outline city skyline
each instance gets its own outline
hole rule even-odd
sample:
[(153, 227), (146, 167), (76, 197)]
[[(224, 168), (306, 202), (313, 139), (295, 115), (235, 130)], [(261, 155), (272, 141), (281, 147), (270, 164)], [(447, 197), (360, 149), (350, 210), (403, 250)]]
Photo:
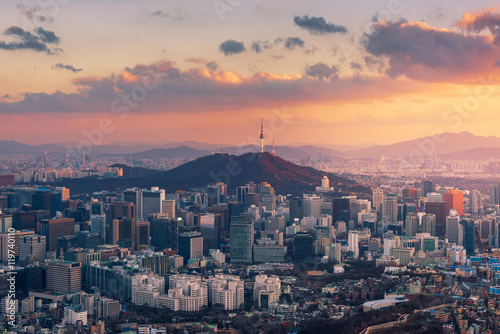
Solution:
[[(5, 5), (1, 18), (0, 54), (7, 65), (1, 70), (4, 79), (0, 85), (0, 139), (29, 143), (78, 142), (85, 139), (83, 132), (106, 127), (101, 144), (123, 141), (196, 141), (237, 145), (251, 137), (258, 137), (256, 125), (262, 117), (269, 128), (276, 117), (287, 117), (266, 139), (269, 146), (274, 136), (277, 144), (387, 144), (429, 136), (437, 132), (468, 132), (486, 136), (495, 134), (498, 63), (497, 29), (500, 24), (500, 14), (491, 1), (459, 2), (362, 1), (355, 5), (323, 2), (302, 3), (279, 1), (272, 3), (215, 1), (196, 5), (179, 1), (138, 3), (129, 1), (84, 2), (75, 1), (54, 1), (58, 5), (49, 9), (36, 1), (14, 2)], [(124, 100), (122, 94), (135, 96), (135, 100)]]

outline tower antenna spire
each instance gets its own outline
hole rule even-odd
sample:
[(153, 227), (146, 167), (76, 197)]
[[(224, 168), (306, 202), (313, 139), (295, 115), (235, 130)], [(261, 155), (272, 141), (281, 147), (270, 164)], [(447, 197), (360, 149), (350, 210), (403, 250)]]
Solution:
[(273, 137), (273, 156), (275, 156), (275, 148), (274, 139), (274, 135)]
[(264, 153), (264, 146), (263, 141), (264, 137), (263, 126), (263, 120), (261, 117), (261, 132), (259, 137), (261, 140), (261, 153)]

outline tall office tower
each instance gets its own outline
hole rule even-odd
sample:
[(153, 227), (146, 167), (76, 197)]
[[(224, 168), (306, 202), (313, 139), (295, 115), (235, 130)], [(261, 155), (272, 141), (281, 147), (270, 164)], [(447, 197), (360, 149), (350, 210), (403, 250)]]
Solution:
[(244, 215), (237, 217), (231, 217), (230, 242), (230, 251), (231, 263), (241, 263), (252, 264), (252, 249), (254, 242), (254, 227), (252, 218), (248, 215)]
[(36, 216), (36, 212), (34, 211), (29, 211), (25, 212), (19, 211), (17, 211), (12, 213), (12, 227), (18, 230), (30, 229), (35, 230), (36, 228), (36, 223), (37, 221)]
[(494, 217), (490, 217), (492, 218), (487, 218), (479, 220), (479, 235), (481, 240), (485, 243), (489, 242), (490, 238), (490, 236), (495, 236), (497, 235), (497, 231), (495, 230), (496, 226), (496, 221)]
[(266, 227), (267, 230), (277, 230), (280, 232), (285, 232), (285, 217), (281, 215), (278, 215), (274, 217), (269, 217), (267, 218)]
[(433, 214), (426, 214), (422, 216), (421, 229), (422, 233), (428, 233), (432, 236), (436, 236), (436, 216)]
[(304, 216), (303, 207), (303, 202), (302, 198), (296, 197), (294, 197), (289, 199), (289, 222), (288, 226), (292, 225), (295, 221), (295, 219), (301, 220)]
[(225, 236), (229, 236), (229, 214), (228, 203), (224, 203), (217, 206), (213, 206), (207, 210), (207, 213), (218, 214), (220, 215), (221, 219), (221, 234)]
[(247, 208), (251, 206), (252, 205), (256, 205), (254, 206), (258, 207), (260, 203), (260, 193), (247, 193), (245, 196), (244, 207)]
[[(35, 231), (27, 230), (23, 231), (18, 231), (14, 232), (14, 243), (12, 243), (9, 233), (0, 233), (0, 262), (8, 263), (9, 258), (9, 254), (14, 255), (17, 260), (19, 256), (19, 249), (20, 239), (24, 236), (33, 235)], [(1, 292), (1, 286), (0, 289)]]
[(65, 262), (49, 262), (47, 266), (46, 281), (46, 285), (48, 290), (53, 290), (60, 293), (66, 293), (77, 292), (82, 290), (82, 278), (81, 280), (82, 273), (81, 268), (82, 270), (81, 264), (76, 262), (75, 263)]
[(371, 208), (371, 202), (367, 200), (363, 199), (355, 199), (350, 201), (350, 220), (352, 220), (357, 223), (363, 223), (358, 221), (358, 214), (364, 211), (369, 211)]
[(168, 218), (175, 218), (175, 213), (176, 201), (173, 199), (166, 199), (162, 201), (162, 213), (167, 215)]
[(22, 236), (19, 240), (19, 259), (20, 263), (25, 263), (26, 258), (29, 256), (34, 256), (37, 261), (43, 262), (46, 257), (46, 237), (38, 235), (31, 235), (27, 236)]
[(128, 217), (121, 217), (123, 218), (113, 219), (111, 227), (111, 244), (134, 249), (136, 240), (136, 219)]
[(320, 211), (320, 215), (327, 215), (332, 216), (332, 204), (330, 201), (324, 202), (325, 201), (321, 202), (319, 207)]
[(403, 206), (402, 220), (404, 221), (405, 220), (407, 215), (411, 213), (417, 213), (417, 208), (416, 204), (412, 203), (404, 203)]
[(104, 210), (104, 203), (101, 201), (94, 200), (90, 203), (91, 207), (91, 215), (102, 215), (105, 213)]
[(373, 208), (379, 211), (380, 212), (382, 212), (382, 208), (384, 199), (384, 194), (382, 189), (380, 188), (375, 188), (373, 191)]
[(162, 213), (162, 203), (165, 198), (165, 190), (161, 189), (157, 187), (152, 187), (151, 190), (142, 190), (142, 217), (146, 218), (151, 214), (158, 213)]
[(259, 188), (260, 200), (259, 207), (265, 207), (267, 212), (268, 211), (274, 211), (276, 208), (276, 197), (274, 188), (268, 183), (266, 182), (262, 182), (259, 184)]
[(426, 179), (422, 181), (422, 196), (426, 197), (428, 192), (435, 192), (435, 182), (429, 179)]
[(473, 214), (477, 214), (481, 211), (482, 213), (482, 197), (481, 193), (477, 190), (471, 190), (470, 195), (470, 213)]
[(3, 214), (0, 213), (0, 233), (8, 233), (10, 228), (14, 227), (15, 228), (13, 225), (13, 218), (11, 215), (7, 215)]
[(445, 225), (447, 213), (445, 212), (446, 210), (446, 203), (444, 202), (425, 202), (424, 205), (425, 212), (429, 214), (434, 214), (436, 218), (436, 236), (441, 237), (443, 237), (445, 233)]
[(353, 258), (355, 259), (359, 258), (359, 231), (349, 231), (348, 238), (348, 250), (352, 252), (353, 252)]
[(462, 240), (460, 240), (459, 235), (459, 227), (460, 217), (456, 211), (455, 210), (451, 210), (449, 215), (446, 218), (446, 237), (450, 243), (454, 243), (461, 244)]
[(469, 256), (473, 256), (475, 253), (475, 228), (474, 221), (470, 219), (464, 219), (460, 222), (463, 227), (463, 245), (466, 250), (466, 254)]
[(92, 215), (91, 218), (91, 232), (94, 233), (98, 233), (100, 237), (104, 240), (106, 240), (106, 223), (107, 221), (106, 216), (107, 215), (104, 214), (100, 215)]
[(250, 193), (256, 193), (257, 191), (257, 185), (252, 182), (251, 182), (248, 184), (243, 186), (239, 186), (236, 188), (237, 200), (237, 201), (242, 203), (245, 202), (245, 196)]
[(405, 202), (413, 202), (415, 199), (416, 201), (417, 190), (416, 188), (405, 188), (402, 190), (403, 200)]
[(25, 268), (25, 287), (27, 291), (33, 291), (42, 290), (46, 288), (46, 269), (44, 266), (36, 265), (30, 265)]
[(459, 215), (462, 216), (464, 215), (463, 206), (463, 193), (456, 189), (454, 190), (449, 190), (449, 192), (444, 195), (444, 199), (446, 203), (446, 211), (447, 213), (452, 209), (456, 210)]
[(171, 218), (169, 218), (165, 215), (161, 214), (156, 214), (149, 217), (150, 224), (151, 238), (151, 246), (152, 246), (161, 250), (167, 249), (167, 248), (175, 250), (178, 248), (178, 222), (184, 223), (182, 222), (184, 221)]
[(209, 214), (199, 215), (200, 228), (200, 232), (203, 237), (203, 254), (207, 256), (209, 255), (209, 249), (220, 249), (221, 245), (221, 228), (222, 218), (220, 214)]
[(413, 237), (417, 234), (419, 226), (419, 217), (414, 213), (410, 213), (406, 216), (405, 223), (405, 235), (408, 237)]
[(500, 205), (500, 181), (497, 181), (490, 189), (490, 202), (493, 204)]
[(75, 236), (75, 220), (71, 218), (55, 218), (57, 219), (45, 220), (40, 221), (40, 234), (46, 237), (47, 241), (46, 244), (47, 246), (46, 251), (55, 251), (57, 247), (57, 238), (65, 236)]
[(209, 278), (207, 285), (208, 287), (208, 294), (209, 302), (212, 306), (217, 304), (222, 305), (223, 309), (228, 310), (234, 310), (242, 308), (244, 304), (244, 283), (238, 276), (218, 274), (213, 277)]
[(136, 237), (135, 248), (139, 250), (139, 246), (150, 246), (150, 222), (148, 221), (141, 221), (136, 223)]
[(294, 243), (294, 260), (302, 260), (313, 256), (313, 237), (309, 233), (303, 232), (297, 232), (295, 236)]
[(244, 213), (244, 208), (243, 203), (235, 202), (231, 202), (229, 203), (228, 204), (228, 236), (230, 231), (233, 216), (234, 217), (238, 217)]
[(178, 242), (178, 254), (184, 258), (184, 263), (187, 263), (189, 259), (199, 259), (203, 258), (203, 238), (201, 234), (197, 232), (184, 232), (179, 235)]
[(49, 189), (45, 190), (39, 190), (34, 193), (32, 199), (32, 209), (35, 210), (49, 210), (52, 218), (53, 216), (54, 218), (56, 211), (55, 196), (51, 193)]
[(390, 217), (390, 221), (393, 223), (397, 222), (397, 215), (398, 211), (397, 200), (397, 196), (394, 194), (388, 194), (384, 196), (383, 209), (383, 216), (387, 216)]
[(133, 218), (137, 218), (137, 212), (135, 204), (134, 204), (130, 202), (114, 202), (109, 205), (108, 219), (109, 223), (118, 218), (125, 217)]
[(433, 192), (428, 192), (426, 196), (428, 202), (443, 202), (443, 195), (441, 193)]
[(132, 188), (125, 190), (123, 193), (123, 202), (133, 203), (135, 205), (136, 211), (136, 218), (142, 218), (146, 219), (149, 217), (142, 215), (142, 190), (138, 188)]
[(304, 217), (307, 217), (312, 216), (318, 218), (320, 217), (320, 205), (322, 201), (321, 198), (315, 195), (309, 195), (305, 194), (304, 196), (303, 203), (303, 211)]
[(332, 201), (332, 220), (335, 224), (338, 221), (343, 221), (347, 223), (350, 219), (350, 204), (351, 198), (347, 197), (344, 197), (340, 198), (333, 198)]

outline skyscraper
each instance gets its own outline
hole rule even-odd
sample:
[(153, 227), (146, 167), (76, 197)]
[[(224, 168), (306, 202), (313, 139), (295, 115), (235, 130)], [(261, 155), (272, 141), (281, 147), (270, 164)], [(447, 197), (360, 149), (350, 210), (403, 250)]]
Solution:
[(462, 219), (461, 223), (463, 227), (463, 245), (466, 250), (467, 255), (472, 256), (475, 254), (475, 228), (474, 221), (470, 219)]
[(42, 220), (40, 224), (40, 234), (46, 237), (47, 241), (46, 246), (47, 251), (55, 251), (57, 247), (57, 238), (65, 236), (75, 236), (75, 220), (71, 218), (58, 218), (56, 219), (46, 220)]
[(49, 262), (47, 266), (47, 289), (53, 290), (57, 292), (64, 293), (68, 293), (81, 291), (82, 287), (81, 272), (81, 264), (76, 262), (75, 263), (65, 262)]
[(119, 245), (122, 247), (135, 248), (136, 238), (136, 219), (128, 217), (121, 217), (123, 218), (116, 219), (112, 221), (111, 230), (111, 243)]
[(425, 197), (427, 196), (427, 193), (431, 192), (435, 192), (435, 182), (429, 179), (426, 179), (422, 181), (422, 196)]
[[(168, 248), (174, 250), (178, 248), (178, 220), (174, 219), (162, 214), (158, 214), (149, 216), (151, 235), (151, 246), (163, 250)], [(183, 223), (182, 219), (179, 221)]]
[(209, 256), (209, 249), (220, 249), (221, 241), (221, 226), (222, 218), (220, 214), (210, 214), (200, 215), (199, 218), (199, 223), (201, 235), (203, 236), (203, 251), (204, 255)]
[(396, 194), (388, 194), (384, 196), (383, 209), (383, 216), (387, 216), (390, 217), (390, 221), (393, 223), (397, 222), (397, 215), (398, 211), (397, 198)]
[(24, 263), (24, 262), (28, 256), (34, 256), (36, 260), (42, 262), (45, 260), (46, 248), (46, 237), (38, 235), (31, 235), (27, 236), (22, 236), (19, 240), (19, 261)]
[(462, 216), (464, 215), (463, 206), (463, 193), (456, 189), (452, 190), (448, 190), (450, 191), (444, 195), (444, 200), (446, 203), (446, 211), (447, 213), (452, 209), (456, 210), (459, 215)]
[(480, 210), (481, 208), (482, 210), (482, 197), (481, 193), (477, 190), (471, 190), (470, 195), (470, 213), (473, 214), (478, 214)]
[(377, 188), (373, 190), (373, 208), (379, 211), (380, 212), (382, 212), (382, 207), (384, 198), (384, 194), (382, 190), (383, 189)]
[(148, 221), (141, 221), (136, 223), (136, 236), (135, 249), (138, 249), (139, 246), (149, 246), (150, 244), (150, 222)]
[(419, 217), (414, 213), (410, 213), (406, 216), (405, 223), (405, 235), (408, 237), (414, 237), (418, 231), (419, 225)]
[(428, 233), (432, 236), (436, 236), (436, 216), (433, 214), (426, 214), (422, 216), (422, 220), (421, 231), (424, 233)]
[(248, 215), (244, 215), (240, 216), (231, 218), (230, 243), (230, 251), (231, 263), (243, 263), (252, 264), (252, 249), (254, 242), (254, 227), (252, 218)]
[(348, 250), (352, 252), (353, 252), (353, 257), (354, 259), (358, 259), (359, 257), (359, 232), (357, 231), (349, 231), (348, 238)]
[(444, 202), (425, 202), (424, 208), (426, 213), (430, 214), (434, 214), (436, 218), (436, 236), (440, 237), (444, 236), (445, 230), (445, 225), (447, 213), (445, 212), (446, 210), (446, 203)]
[(461, 244), (462, 240), (460, 240), (459, 235), (459, 226), (460, 218), (458, 214), (455, 210), (451, 210), (449, 215), (446, 218), (446, 237), (450, 243), (454, 243)]
[(151, 190), (142, 190), (142, 217), (147, 219), (150, 214), (158, 213), (162, 213), (162, 204), (165, 199), (165, 190), (161, 189), (157, 187), (152, 187)]
[[(139, 218), (144, 218), (142, 215), (142, 190), (138, 188), (132, 188), (125, 190), (123, 193), (123, 202), (127, 202), (132, 203), (135, 205), (136, 209), (136, 217)], [(147, 215), (145, 218), (147, 219)]]
[(303, 209), (303, 203), (302, 198), (298, 197), (294, 197), (289, 199), (289, 216), (290, 218), (289, 225), (292, 225), (295, 221), (295, 219), (301, 220), (304, 216)]
[(179, 245), (178, 254), (184, 258), (184, 263), (187, 263), (189, 259), (199, 259), (203, 257), (203, 238), (201, 234), (197, 232), (184, 232), (179, 235), (179, 239), (178, 244)]

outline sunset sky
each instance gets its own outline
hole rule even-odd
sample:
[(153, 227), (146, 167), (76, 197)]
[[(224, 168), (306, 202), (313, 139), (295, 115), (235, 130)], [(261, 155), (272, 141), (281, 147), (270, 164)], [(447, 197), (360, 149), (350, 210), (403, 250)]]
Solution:
[(3, 2), (0, 14), (0, 140), (14, 140), (25, 143), (79, 142), (93, 133), (99, 144), (120, 141), (196, 141), (238, 145), (258, 136), (262, 117), (268, 134), (274, 135), (278, 144), (302, 143), (355, 144), (369, 143), (386, 144), (446, 132), (469, 131), (477, 135), (499, 135), (500, 77), (500, 12), (493, 1), (363, 0), (353, 2), (314, 0), (305, 1), (197, 0), (168, 1), (96, 0), (39, 1)]

